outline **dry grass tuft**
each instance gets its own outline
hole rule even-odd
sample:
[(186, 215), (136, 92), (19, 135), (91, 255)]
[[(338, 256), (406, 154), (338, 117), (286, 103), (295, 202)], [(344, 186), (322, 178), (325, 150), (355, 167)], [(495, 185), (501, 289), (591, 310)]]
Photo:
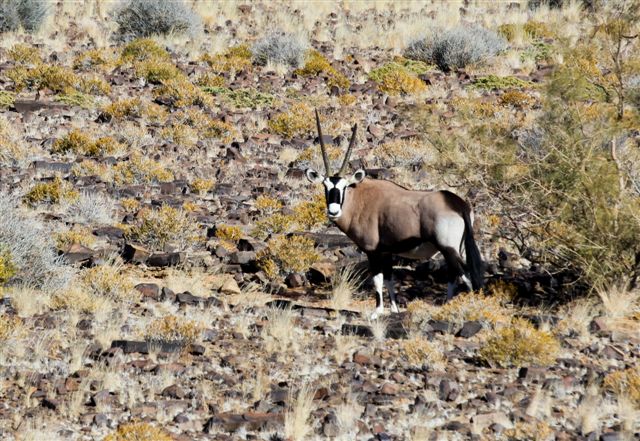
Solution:
[(606, 375), (603, 384), (604, 389), (620, 397), (627, 397), (636, 407), (640, 408), (640, 367), (634, 367), (624, 370), (615, 371)]
[(462, 323), (466, 321), (482, 321), (494, 325), (498, 323), (505, 323), (509, 321), (512, 314), (510, 310), (504, 306), (503, 299), (498, 296), (490, 295), (486, 295), (481, 292), (470, 292), (460, 294), (444, 305), (433, 313), (433, 319), (448, 321), (454, 323)]
[(173, 315), (168, 315), (155, 320), (145, 328), (144, 332), (146, 340), (152, 342), (166, 342), (179, 344), (183, 346), (193, 343), (198, 339), (202, 330), (200, 325), (196, 322)]
[(105, 437), (103, 441), (173, 441), (173, 438), (165, 431), (148, 423), (134, 422), (120, 425), (116, 431), (111, 433)]
[(300, 389), (295, 397), (291, 392), (289, 400), (290, 405), (285, 415), (285, 424), (284, 431), (286, 437), (295, 441), (303, 441), (312, 433), (313, 427), (309, 423), (309, 419), (314, 408), (313, 399), (316, 391), (308, 384), (304, 384)]
[(351, 303), (354, 294), (361, 286), (363, 282), (363, 274), (359, 271), (356, 270), (354, 266), (345, 266), (338, 271), (334, 276), (332, 282), (331, 303), (331, 307), (338, 310), (348, 308)]
[(429, 341), (424, 337), (418, 335), (406, 340), (402, 340), (400, 350), (402, 355), (411, 365), (418, 366), (427, 365), (431, 367), (439, 368), (443, 367), (445, 361), (442, 353), (442, 349)]

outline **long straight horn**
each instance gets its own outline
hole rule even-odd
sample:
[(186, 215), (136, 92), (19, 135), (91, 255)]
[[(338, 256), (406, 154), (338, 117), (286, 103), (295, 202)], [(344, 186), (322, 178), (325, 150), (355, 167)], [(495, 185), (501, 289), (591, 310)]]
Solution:
[(318, 110), (316, 108), (315, 111), (319, 141), (323, 158), (324, 163), (327, 177), (331, 176), (330, 164), (325, 147), (322, 134), (321, 127)]
[(357, 123), (353, 126), (352, 133), (352, 134), (347, 151), (344, 158), (342, 165), (338, 174), (338, 175), (342, 176), (348, 164), (352, 149), (355, 143), (357, 131)]

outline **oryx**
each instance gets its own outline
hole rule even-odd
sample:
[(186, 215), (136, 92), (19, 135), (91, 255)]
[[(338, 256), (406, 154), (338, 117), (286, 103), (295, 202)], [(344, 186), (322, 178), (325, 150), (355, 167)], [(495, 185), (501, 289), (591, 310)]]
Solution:
[[(384, 282), (389, 293), (392, 312), (398, 312), (392, 277), (392, 254), (413, 259), (429, 259), (439, 252), (445, 258), (449, 275), (448, 279), (447, 300), (453, 298), (459, 277), (471, 289), (480, 289), (483, 284), (483, 262), (474, 238), (472, 226), (473, 213), (470, 204), (450, 191), (416, 191), (407, 189), (387, 180), (367, 178), (365, 170), (359, 169), (349, 176), (344, 174), (356, 139), (357, 125), (354, 125), (348, 148), (340, 169), (335, 175), (331, 173), (330, 164), (323, 141), (319, 116), (316, 109), (317, 128), (326, 176), (310, 168), (306, 170), (307, 179), (314, 183), (324, 183), (328, 218), (358, 246), (367, 255), (377, 295), (375, 311), (371, 317), (375, 318), (384, 312), (382, 291)], [(466, 254), (466, 262), (462, 259), (461, 253)]]

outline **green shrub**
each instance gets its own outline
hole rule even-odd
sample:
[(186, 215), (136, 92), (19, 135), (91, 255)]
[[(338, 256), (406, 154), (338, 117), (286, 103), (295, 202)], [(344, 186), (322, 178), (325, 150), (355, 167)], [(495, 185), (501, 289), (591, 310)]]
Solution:
[(269, 129), (285, 138), (291, 138), (307, 134), (312, 131), (315, 126), (312, 112), (309, 106), (304, 103), (300, 102), (292, 105), (288, 111), (280, 113), (268, 122)]
[(0, 290), (16, 273), (16, 268), (12, 260), (10, 252), (2, 246), (0, 249)]
[(525, 88), (531, 88), (535, 86), (532, 82), (509, 76), (505, 77), (501, 77), (494, 75), (487, 75), (489, 76), (480, 77), (473, 80), (471, 87), (478, 89), (485, 90), (522, 89)]
[(16, 95), (11, 92), (7, 91), (2, 90), (4, 91), (0, 91), (0, 109), (8, 108), (12, 106), (15, 100), (15, 96)]
[(275, 102), (275, 97), (270, 94), (257, 91), (253, 89), (231, 89), (224, 87), (204, 87), (203, 90), (208, 93), (212, 94), (216, 96), (221, 96), (225, 102), (237, 108), (248, 108), (252, 109), (269, 107)]
[(79, 193), (66, 181), (61, 180), (59, 177), (55, 177), (51, 182), (43, 182), (35, 184), (27, 193), (24, 198), (25, 202), (31, 205), (43, 203), (57, 204), (64, 201), (74, 201), (79, 197)]

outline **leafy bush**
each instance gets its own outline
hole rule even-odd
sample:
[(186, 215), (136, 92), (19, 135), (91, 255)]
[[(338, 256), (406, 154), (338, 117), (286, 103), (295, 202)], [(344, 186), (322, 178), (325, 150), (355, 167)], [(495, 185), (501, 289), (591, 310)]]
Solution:
[(313, 229), (313, 228), (326, 223), (326, 197), (322, 194), (316, 194), (311, 201), (304, 201), (296, 205), (293, 209), (292, 219), (301, 228), (306, 231)]
[(105, 437), (103, 441), (172, 441), (173, 439), (167, 432), (148, 423), (137, 422), (120, 425), (116, 431), (111, 433)]
[(201, 21), (199, 16), (182, 1), (174, 1), (160, 2), (153, 0), (129, 0), (113, 12), (114, 19), (119, 26), (118, 37), (123, 40), (127, 40), (155, 35), (182, 34), (186, 33), (194, 35), (201, 29)]
[(145, 339), (150, 342), (155, 343), (166, 342), (178, 344), (184, 346), (195, 342), (201, 333), (201, 327), (196, 322), (172, 315), (168, 315), (155, 320), (145, 328)]
[(13, 46), (7, 53), (8, 59), (19, 65), (36, 65), (42, 62), (42, 58), (39, 48), (26, 44), (18, 43)]
[(253, 59), (256, 64), (264, 66), (270, 63), (287, 65), (296, 68), (303, 65), (305, 53), (309, 44), (299, 37), (291, 34), (271, 34), (256, 43), (252, 48)]
[(536, 102), (535, 98), (528, 94), (518, 90), (509, 90), (500, 96), (499, 100), (502, 105), (506, 106), (510, 106), (522, 109), (529, 108), (533, 106)]
[(255, 223), (255, 226), (251, 233), (255, 237), (263, 239), (272, 234), (279, 234), (287, 232), (294, 225), (294, 221), (291, 216), (280, 213), (276, 213), (261, 219)]
[(106, 49), (89, 49), (77, 55), (74, 59), (73, 64), (73, 68), (79, 70), (86, 70), (97, 69), (106, 70), (114, 65), (115, 61), (112, 53)]
[(309, 106), (302, 102), (292, 104), (288, 111), (280, 113), (268, 122), (269, 129), (285, 138), (291, 138), (308, 134), (312, 131), (315, 126), (312, 112)]
[(63, 180), (56, 176), (52, 181), (38, 183), (29, 190), (24, 197), (25, 202), (31, 205), (43, 203), (58, 204), (64, 201), (74, 201), (79, 197), (79, 193), (72, 186), (69, 182)]
[(184, 76), (184, 74), (173, 63), (166, 61), (155, 59), (149, 59), (147, 60), (141, 61), (134, 64), (135, 73), (138, 77), (145, 78), (150, 84), (160, 84), (168, 80), (175, 79)]
[(392, 62), (373, 70), (369, 74), (369, 78), (378, 83), (380, 90), (393, 95), (402, 94), (411, 94), (420, 92), (426, 90), (426, 84), (416, 76), (416, 74), (406, 67), (398, 63)]
[(29, 32), (34, 32), (38, 30), (44, 21), (49, 12), (49, 6), (47, 0), (0, 0), (0, 33), (5, 32), (16, 31), (21, 27)]
[(38, 90), (49, 89), (55, 93), (65, 92), (73, 89), (79, 84), (79, 79), (73, 71), (63, 66), (44, 64), (40, 64), (32, 68), (16, 67), (11, 69), (6, 72), (7, 77), (13, 81), (15, 91), (19, 92), (26, 88), (30, 90)]
[(433, 318), (446, 321), (460, 323), (467, 321), (481, 321), (492, 325), (503, 322), (508, 322), (512, 313), (504, 304), (504, 299), (494, 295), (486, 295), (482, 293), (470, 292), (468, 293), (462, 293), (455, 297), (440, 308), (433, 314)]
[(442, 32), (434, 32), (427, 37), (411, 42), (404, 55), (408, 58), (435, 64), (442, 70), (446, 72), (455, 69), (462, 68), (472, 63), (476, 63), (495, 55), (507, 47), (505, 40), (494, 32), (480, 27), (463, 27), (459, 26)]
[(41, 222), (28, 216), (20, 210), (18, 202), (14, 199), (4, 194), (0, 194), (0, 248), (10, 257), (14, 273), (9, 282), (13, 284), (23, 285), (46, 290), (54, 290), (63, 289), (69, 281), (73, 273), (72, 269), (63, 265), (60, 259), (56, 256), (54, 243), (48, 231)]
[(73, 244), (79, 244), (90, 248), (95, 242), (96, 238), (92, 235), (91, 231), (85, 228), (75, 228), (70, 230), (56, 233), (55, 235), (56, 245), (58, 250), (64, 250)]
[[(5, 118), (0, 116), (0, 162), (5, 163), (10, 163), (23, 157), (24, 153), (21, 147), (20, 139), (18, 134), (14, 128)], [(2, 99), (2, 92), (0, 92), (0, 99)]]
[(99, 138), (95, 141), (80, 130), (74, 129), (63, 137), (55, 141), (50, 152), (61, 154), (69, 153), (80, 154), (94, 157), (112, 154), (119, 151), (123, 151), (124, 147), (116, 140), (112, 137), (108, 136)]
[(517, 318), (512, 321), (510, 325), (498, 330), (494, 336), (490, 337), (480, 352), (481, 357), (492, 364), (504, 367), (530, 365), (549, 365), (555, 362), (556, 357), (560, 349), (560, 343), (548, 332), (537, 330), (528, 320)]
[(186, 249), (188, 245), (196, 240), (196, 228), (193, 222), (182, 209), (173, 208), (167, 205), (162, 205), (159, 209), (155, 210), (147, 209), (142, 210), (138, 215), (137, 223), (131, 227), (126, 238), (142, 244), (153, 250), (164, 250), (165, 246), (170, 243), (174, 243), (182, 249)]

